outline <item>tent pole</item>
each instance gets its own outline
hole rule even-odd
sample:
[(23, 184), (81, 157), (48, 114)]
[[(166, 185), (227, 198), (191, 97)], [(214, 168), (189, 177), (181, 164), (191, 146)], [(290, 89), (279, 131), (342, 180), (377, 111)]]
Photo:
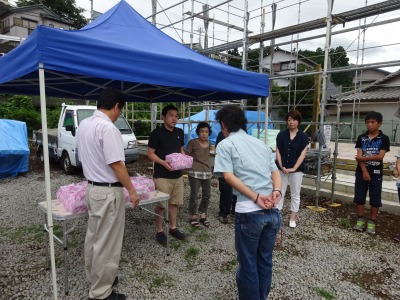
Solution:
[(46, 104), (45, 81), (45, 77), (43, 63), (39, 63), (39, 79), (40, 95), (41, 117), (42, 121), (43, 143), (44, 164), (45, 178), (45, 185), (47, 208), (47, 214), (49, 237), (50, 250), (51, 268), (52, 277), (53, 293), (53, 298), (57, 300), (57, 284), (56, 279), (55, 256), (54, 248), (53, 229), (52, 206), (51, 196), (50, 175), (49, 159), (48, 136), (47, 125)]

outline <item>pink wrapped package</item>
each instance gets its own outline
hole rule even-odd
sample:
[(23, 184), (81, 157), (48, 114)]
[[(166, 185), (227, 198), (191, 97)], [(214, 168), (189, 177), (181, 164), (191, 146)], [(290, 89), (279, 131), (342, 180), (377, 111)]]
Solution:
[[(152, 179), (150, 179), (144, 176), (138, 176), (134, 177), (130, 177), (130, 179), (139, 197), (139, 200), (146, 200), (150, 199), (151, 194), (150, 193), (155, 190), (155, 185)], [(125, 203), (129, 203), (130, 201), (129, 195), (127, 190), (124, 187), (124, 191)]]
[(178, 153), (174, 153), (167, 155), (165, 159), (170, 165), (173, 169), (174, 170), (188, 169), (192, 167), (193, 161), (193, 157), (184, 154)]
[(86, 201), (85, 199), (86, 197), (87, 181), (83, 181), (78, 183), (65, 186), (61, 186), (58, 190), (56, 194), (57, 199), (63, 204), (63, 206), (67, 211), (72, 213), (85, 212), (87, 211)]

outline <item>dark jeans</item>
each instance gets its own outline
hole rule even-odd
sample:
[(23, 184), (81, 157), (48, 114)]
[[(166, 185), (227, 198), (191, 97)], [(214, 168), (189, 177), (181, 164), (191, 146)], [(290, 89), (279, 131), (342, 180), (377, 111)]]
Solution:
[(246, 213), (235, 213), (235, 246), (237, 254), (238, 263), (239, 263), (236, 275), (236, 279), (239, 295), (239, 300), (266, 300), (270, 291), (272, 279), (272, 254), (275, 244), (276, 235), (281, 226), (282, 218), (278, 209), (270, 209)]
[(200, 187), (202, 188), (202, 199), (198, 208), (199, 213), (203, 213), (207, 214), (211, 192), (211, 179), (204, 179), (206, 180), (199, 179), (189, 176), (189, 181), (191, 189), (190, 192), (189, 209), (189, 213), (190, 215), (194, 215), (196, 214), (198, 195)]
[(235, 209), (237, 197), (233, 194), (233, 190), (231, 186), (226, 182), (224, 178), (220, 177), (219, 180), (220, 201), (219, 204), (219, 216), (226, 217), (230, 214), (235, 214)]

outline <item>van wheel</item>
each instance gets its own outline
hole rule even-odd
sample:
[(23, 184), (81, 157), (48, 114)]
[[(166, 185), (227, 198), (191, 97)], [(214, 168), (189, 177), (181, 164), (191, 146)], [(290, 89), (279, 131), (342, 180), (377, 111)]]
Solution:
[(37, 151), (37, 156), (42, 164), (44, 164), (44, 154), (43, 149), (44, 148), (40, 147), (39, 148)]
[(71, 162), (69, 156), (67, 152), (64, 152), (61, 159), (61, 166), (65, 174), (70, 175), (74, 174), (76, 170), (76, 168), (71, 165)]

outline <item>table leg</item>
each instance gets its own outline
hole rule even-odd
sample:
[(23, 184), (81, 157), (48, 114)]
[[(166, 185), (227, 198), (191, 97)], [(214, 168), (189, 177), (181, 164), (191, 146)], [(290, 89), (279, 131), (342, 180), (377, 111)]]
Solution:
[(170, 254), (169, 241), (169, 201), (166, 201), (166, 214), (164, 222), (165, 224), (167, 235), (166, 233), (167, 241), (167, 256), (171, 255)]
[(67, 221), (65, 220), (61, 223), (63, 223), (63, 240), (64, 260), (64, 282), (65, 284), (64, 289), (65, 295), (68, 295), (69, 291), (68, 282), (68, 243), (67, 234), (68, 236), (67, 227)]
[(46, 257), (46, 270), (48, 270), (50, 269), (49, 262), (50, 259), (49, 254), (49, 240), (48, 242), (49, 237), (48, 232), (46, 227), (47, 221), (46, 215), (45, 213), (43, 214), (44, 218), (44, 230), (43, 228), (44, 236), (45, 251)]

